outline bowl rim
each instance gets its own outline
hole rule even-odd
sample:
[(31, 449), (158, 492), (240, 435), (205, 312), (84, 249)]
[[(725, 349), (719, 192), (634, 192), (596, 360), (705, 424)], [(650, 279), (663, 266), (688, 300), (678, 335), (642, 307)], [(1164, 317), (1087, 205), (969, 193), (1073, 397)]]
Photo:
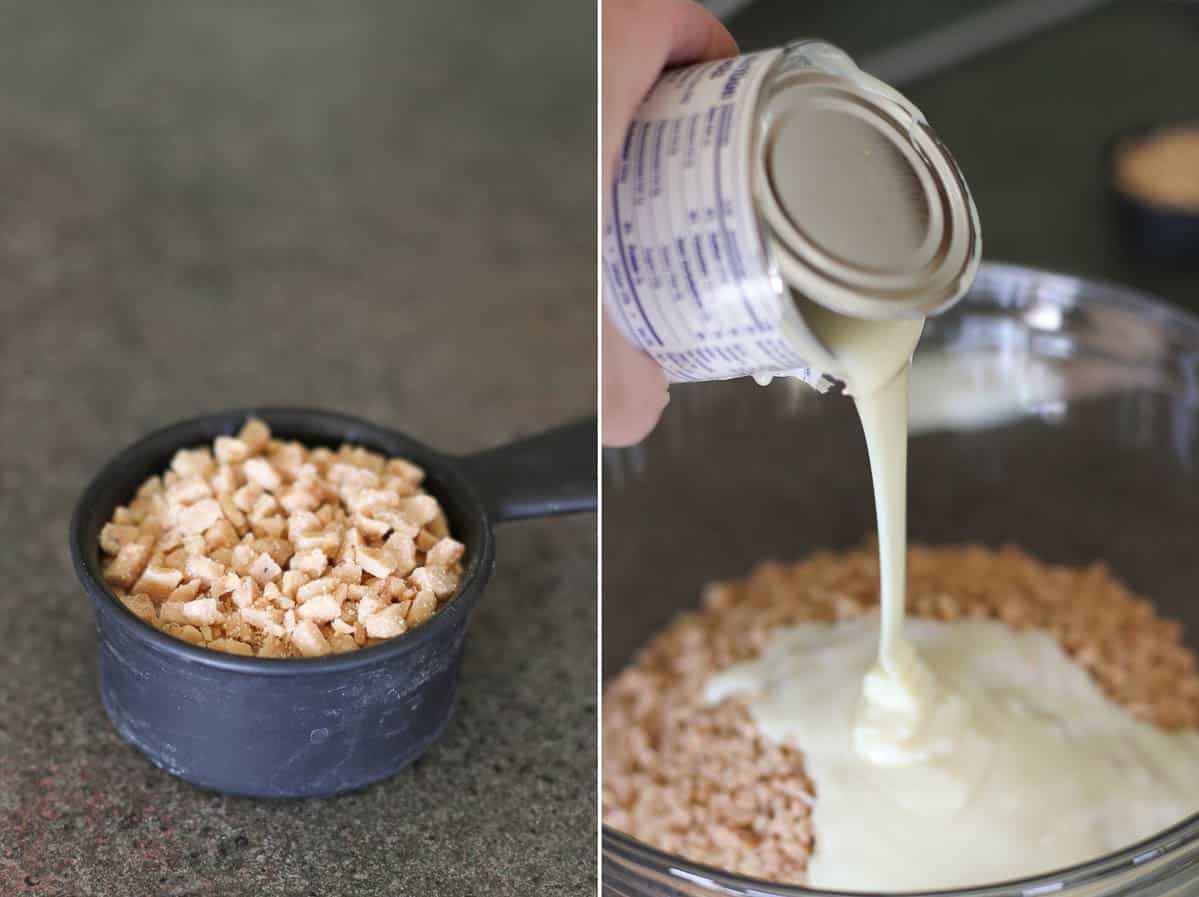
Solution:
[[(264, 405), (235, 408), (186, 418), (158, 428), (120, 450), (106, 462), (84, 488), (70, 517), (68, 540), (73, 569), (97, 615), (117, 625), (126, 635), (179, 661), (199, 664), (211, 669), (257, 676), (313, 676), (343, 672), (367, 665), (384, 665), (395, 658), (415, 652), (447, 631), (464, 626), (493, 569), (495, 545), (492, 521), (478, 492), (456, 460), (390, 428), (338, 412), (305, 407)], [(122, 603), (104, 581), (101, 571), (91, 563), (86, 546), (87, 510), (98, 501), (98, 496), (120, 484), (118, 491), (131, 496), (145, 479), (129, 474), (150, 456), (210, 444), (212, 437), (201, 434), (217, 431), (235, 432), (250, 415), (261, 418), (271, 426), (273, 436), (305, 442), (290, 433), (310, 421), (342, 434), (341, 441), (404, 457), (423, 467), (444, 491), (464, 500), (479, 525), (479, 544), (469, 547), (468, 561), (457, 591), (431, 619), (411, 632), (355, 651), (312, 658), (267, 658), (229, 654), (184, 642), (142, 621)], [(106, 640), (98, 626), (98, 641)]]
[[(1025, 286), (1054, 287), (1039, 292), (1037, 299), (1044, 301), (1051, 301), (1067, 308), (1077, 304), (1080, 295), (1085, 291), (1087, 303), (1135, 310), (1140, 317), (1176, 332), (1185, 332), (1194, 343), (1194, 350), (1199, 352), (1199, 314), (1149, 291), (1125, 285), (1113, 279), (1101, 276), (1064, 270), (1055, 271), (1003, 261), (991, 261), (982, 263), (974, 283), (963, 298), (963, 302), (971, 301), (971, 293), (979, 286), (991, 287), (1001, 281), (1018, 282)], [(1070, 292), (1067, 297), (1060, 288), (1068, 283)]]
[[(964, 888), (898, 892), (835, 891), (767, 881), (716, 868), (659, 849), (605, 823), (601, 809), (600, 844), (602, 864), (615, 863), (638, 872), (647, 872), (734, 897), (957, 897), (1004, 897), (1045, 893), (1068, 893), (1066, 889), (1095, 883), (1112, 872), (1125, 871), (1159, 858), (1168, 861), (1178, 849), (1199, 841), (1199, 811), (1168, 828), (1111, 853), (1045, 873)], [(1199, 316), (1176, 306), (1154, 294), (1099, 277), (1038, 268), (1001, 261), (984, 261), (961, 303), (970, 302), (978, 289), (995, 293), (1004, 282), (1022, 287), (1046, 287), (1036, 298), (1069, 308), (1079, 302), (1130, 309), (1149, 321), (1185, 335), (1193, 351), (1199, 351)], [(1174, 863), (1187, 864), (1188, 857), (1174, 857)], [(601, 693), (600, 737), (603, 725)], [(1001, 298), (999, 305), (1015, 305)]]
[[(1098, 882), (1109, 873), (1127, 870), (1159, 858), (1167, 858), (1176, 849), (1199, 839), (1199, 814), (1195, 814), (1163, 831), (1102, 857), (1037, 875), (956, 889), (886, 892), (829, 890), (777, 883), (725, 871), (664, 852), (606, 824), (602, 826), (602, 850), (604, 861), (632, 861), (653, 872), (736, 897), (997, 897), (1057, 893), (1068, 894), (1068, 889)], [(1188, 863), (1187, 857), (1178, 857), (1177, 862)]]

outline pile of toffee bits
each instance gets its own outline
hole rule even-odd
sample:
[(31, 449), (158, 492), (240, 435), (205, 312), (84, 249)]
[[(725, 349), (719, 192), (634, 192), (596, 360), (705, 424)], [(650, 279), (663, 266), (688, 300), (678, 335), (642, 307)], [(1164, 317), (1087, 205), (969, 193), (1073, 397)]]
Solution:
[[(805, 771), (802, 745), (773, 743), (757, 729), (743, 693), (709, 706), (704, 697), (704, 683), (710, 674), (759, 655), (774, 627), (812, 621), (834, 622), (877, 611), (879, 574), (876, 545), (843, 553), (819, 552), (795, 563), (764, 562), (743, 579), (711, 584), (705, 589), (701, 611), (678, 616), (605, 690), (603, 704), (603, 816), (606, 823), (660, 849), (717, 868), (778, 882), (804, 884), (809, 856), (818, 847), (819, 833), (813, 830), (810, 807), (819, 797)], [(1082, 568), (1049, 565), (1012, 546), (996, 551), (977, 545), (930, 548), (911, 544), (907, 564), (907, 612), (932, 620), (996, 619), (1018, 629), (1034, 627), (1048, 631), (1108, 695), (1136, 717), (1167, 730), (1199, 728), (1199, 675), (1194, 654), (1184, 645), (1180, 623), (1158, 616), (1151, 602), (1133, 593), (1101, 563)]]
[(398, 636), (428, 621), (454, 593), (461, 577), (464, 546), (450, 536), (447, 521), (436, 499), (423, 490), (424, 470), (409, 462), (345, 444), (335, 450), (276, 440), (264, 422), (250, 418), (236, 437), (218, 436), (212, 446), (177, 451), (168, 471), (143, 483), (128, 506), (118, 507), (100, 534), (105, 579), (126, 607), (147, 623), (187, 643), (233, 654), (274, 658), (311, 657), (348, 652)]

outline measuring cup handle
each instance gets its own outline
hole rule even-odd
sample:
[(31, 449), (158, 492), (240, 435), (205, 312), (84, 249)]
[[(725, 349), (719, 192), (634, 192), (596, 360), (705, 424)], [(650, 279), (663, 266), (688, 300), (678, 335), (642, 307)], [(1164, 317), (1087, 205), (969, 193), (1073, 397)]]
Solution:
[(514, 443), (485, 451), (462, 459), (463, 468), (482, 495), (490, 516), (495, 522), (595, 510), (597, 506), (598, 429), (596, 417), (590, 417)]

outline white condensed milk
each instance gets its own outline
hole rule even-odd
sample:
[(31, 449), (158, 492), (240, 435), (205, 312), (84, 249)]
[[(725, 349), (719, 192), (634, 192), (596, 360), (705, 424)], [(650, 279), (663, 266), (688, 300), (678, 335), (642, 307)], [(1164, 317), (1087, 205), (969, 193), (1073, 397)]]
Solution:
[(890, 699), (900, 710), (894, 717), (921, 720), (911, 731), (894, 728), (896, 752), (862, 751), (859, 738), (863, 677), (878, 664), (879, 620), (865, 617), (836, 624), (806, 624), (774, 630), (762, 655), (753, 662), (728, 669), (709, 680), (706, 697), (714, 701), (734, 692), (753, 691), (752, 718), (769, 738), (798, 744), (816, 793), (811, 816), (816, 842), (808, 867), (808, 886), (822, 889), (895, 892), (983, 885), (1046, 872), (1107, 854), (1167, 828), (1199, 810), (1199, 733), (1167, 733), (1134, 718), (1100, 691), (1088, 674), (1065, 654), (1052, 636), (1039, 630), (1016, 632), (998, 621), (936, 622), (918, 619), (907, 622), (907, 639), (936, 680), (908, 706), (897, 688)]
[(894, 891), (979, 885), (1056, 869), (1133, 843), (1199, 810), (1199, 734), (1168, 734), (1137, 721), (1107, 698), (1046, 632), (1015, 632), (998, 622), (905, 622), (906, 470), (910, 361), (926, 316), (960, 299), (976, 272), (980, 250), (977, 216), (961, 175), (916, 108), (825, 43), (808, 43), (669, 73), (651, 93), (628, 136), (617, 172), (604, 233), (605, 303), (616, 324), (676, 381), (790, 375), (824, 390), (833, 378), (843, 382), (857, 407), (868, 447), (879, 531), (881, 615), (835, 625), (809, 624), (775, 630), (762, 657), (711, 677), (708, 700), (747, 691), (753, 717), (766, 736), (798, 745), (816, 790), (808, 884), (819, 888)]

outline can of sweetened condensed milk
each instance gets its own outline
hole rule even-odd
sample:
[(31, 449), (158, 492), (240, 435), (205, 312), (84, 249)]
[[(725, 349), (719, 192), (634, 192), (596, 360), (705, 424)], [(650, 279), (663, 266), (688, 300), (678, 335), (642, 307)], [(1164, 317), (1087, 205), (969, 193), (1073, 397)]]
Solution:
[(961, 172), (917, 108), (898, 92), (859, 69), (844, 52), (824, 42), (804, 40), (782, 48), (671, 70), (650, 91), (627, 134), (606, 202), (602, 255), (606, 311), (625, 336), (655, 359), (673, 381), (707, 381), (750, 375), (762, 382), (777, 374), (797, 377), (824, 392), (838, 375), (839, 365), (811, 325), (814, 318), (829, 312), (865, 320), (919, 319), (949, 307), (965, 293), (977, 270), (981, 249), (978, 215)]

